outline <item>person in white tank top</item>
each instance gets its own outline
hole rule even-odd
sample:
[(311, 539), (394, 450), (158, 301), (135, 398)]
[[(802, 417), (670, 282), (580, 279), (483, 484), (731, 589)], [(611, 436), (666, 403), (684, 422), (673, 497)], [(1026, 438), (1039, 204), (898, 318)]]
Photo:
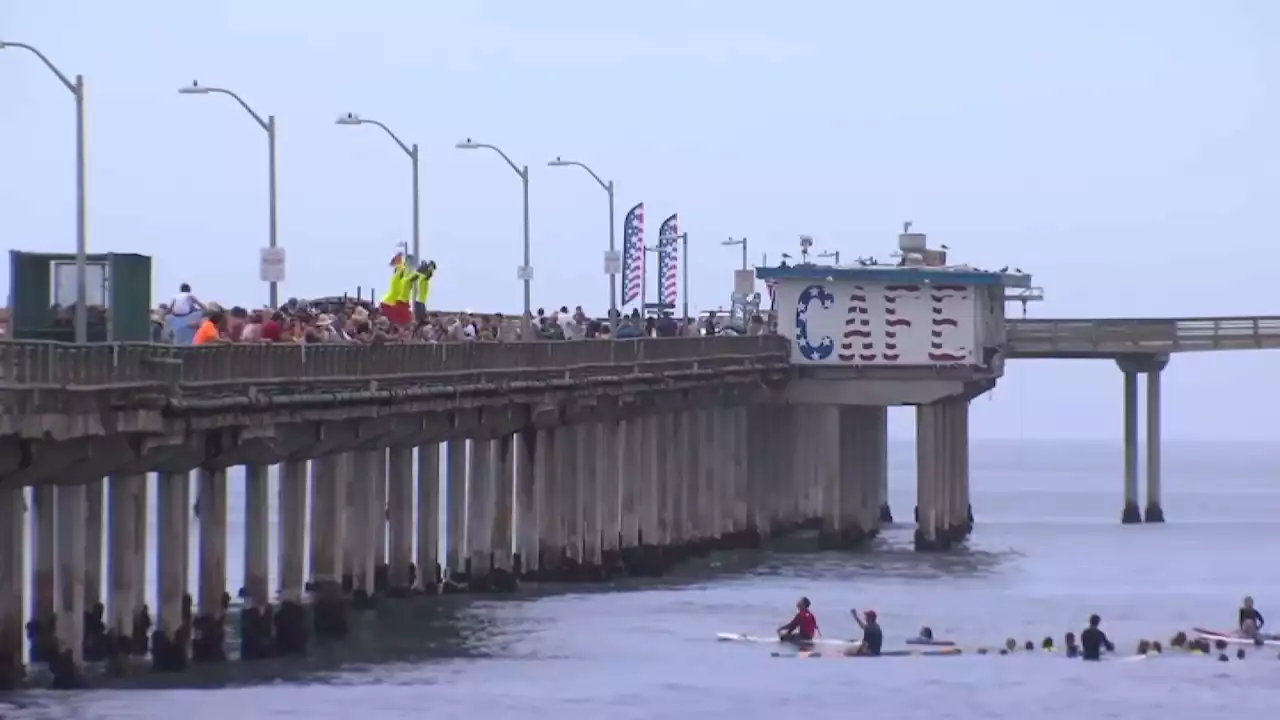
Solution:
[(195, 297), (190, 288), (189, 284), (183, 283), (180, 287), (179, 293), (173, 299), (170, 306), (170, 314), (177, 317), (184, 317), (196, 310), (204, 311), (204, 307), (203, 303)]

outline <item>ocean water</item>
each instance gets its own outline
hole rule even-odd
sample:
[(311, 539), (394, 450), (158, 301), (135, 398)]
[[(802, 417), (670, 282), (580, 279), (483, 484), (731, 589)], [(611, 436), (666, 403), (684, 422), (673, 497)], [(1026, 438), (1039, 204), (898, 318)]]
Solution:
[[(31, 692), (0, 699), (0, 716), (7, 718), (150, 718), (307, 717), (564, 718), (776, 718), (780, 712), (947, 718), (1199, 717), (1230, 711), (1273, 712), (1280, 700), (1278, 647), (1249, 652), (1249, 659), (1227, 663), (1173, 654), (1139, 663), (1082, 663), (1041, 653), (938, 658), (804, 659), (771, 657), (772, 646), (715, 642), (715, 632), (772, 633), (801, 594), (809, 596), (826, 636), (855, 635), (848, 608), (877, 609), (892, 648), (925, 624), (966, 648), (1078, 631), (1093, 612), (1123, 651), (1144, 637), (1166, 640), (1176, 629), (1231, 625), (1241, 596), (1252, 594), (1264, 613), (1280, 614), (1280, 576), (1273, 571), (1280, 547), (1280, 462), (1268, 445), (1166, 443), (1164, 508), (1169, 522), (1161, 526), (1121, 526), (1118, 521), (1123, 497), (1119, 444), (1033, 441), (973, 442), (973, 501), (977, 527), (967, 547), (942, 556), (913, 554), (909, 524), (891, 527), (868, 552), (812, 553), (797, 538), (767, 552), (712, 556), (659, 583), (576, 588), (497, 599), (446, 598), (383, 604), (376, 614), (357, 617), (351, 638), (341, 645), (320, 647), (305, 661), (236, 664), (174, 678), (139, 677), (108, 688), (72, 693)], [(909, 445), (893, 447), (891, 502), (896, 515), (909, 520), (913, 503), (913, 455)], [(229, 587), (240, 584), (239, 482), (232, 482)]]

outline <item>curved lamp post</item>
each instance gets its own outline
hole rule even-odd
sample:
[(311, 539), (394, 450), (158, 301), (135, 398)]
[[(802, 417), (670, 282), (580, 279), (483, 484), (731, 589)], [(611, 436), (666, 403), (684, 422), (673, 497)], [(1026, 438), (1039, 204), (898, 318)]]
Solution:
[[(228, 96), (237, 102), (257, 123), (268, 134), (269, 207), (269, 247), (273, 249), (277, 247), (277, 201), (276, 178), (276, 124), (274, 115), (268, 115), (265, 119), (256, 112), (238, 95), (232, 91), (223, 88), (200, 86), (196, 81), (192, 85), (178, 89), (179, 94), (219, 94)], [(278, 283), (272, 279), (269, 283), (269, 301), (272, 308), (278, 308)]]
[(407, 145), (387, 126), (379, 121), (362, 117), (353, 113), (347, 113), (336, 120), (336, 125), (355, 126), (367, 124), (381, 128), (410, 158), (412, 166), (412, 256), (416, 261), (421, 262), (419, 225), (420, 213), (419, 190), (419, 150), (417, 144)]
[(605, 181), (587, 165), (579, 161), (565, 160), (558, 157), (547, 165), (551, 167), (579, 167), (588, 173), (600, 186), (607, 193), (609, 208), (609, 240), (608, 255), (606, 264), (609, 271), (609, 315), (611, 323), (616, 322), (618, 316), (617, 293), (617, 269), (615, 261), (617, 252), (615, 241), (615, 202), (614, 185), (612, 181)]

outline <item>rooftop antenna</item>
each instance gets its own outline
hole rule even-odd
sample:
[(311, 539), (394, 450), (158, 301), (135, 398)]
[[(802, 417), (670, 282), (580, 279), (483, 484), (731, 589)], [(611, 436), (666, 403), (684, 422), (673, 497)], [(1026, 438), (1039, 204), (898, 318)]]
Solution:
[(813, 245), (813, 237), (806, 235), (801, 235), (799, 240), (803, 264), (809, 264), (809, 250)]

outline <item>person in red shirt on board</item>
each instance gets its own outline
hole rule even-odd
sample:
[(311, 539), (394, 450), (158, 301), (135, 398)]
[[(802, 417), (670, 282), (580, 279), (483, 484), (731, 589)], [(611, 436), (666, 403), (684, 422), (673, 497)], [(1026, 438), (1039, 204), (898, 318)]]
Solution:
[(812, 641), (819, 631), (817, 620), (810, 610), (811, 603), (807, 597), (802, 597), (797, 603), (797, 613), (790, 622), (778, 628), (779, 638), (783, 641), (804, 643)]

